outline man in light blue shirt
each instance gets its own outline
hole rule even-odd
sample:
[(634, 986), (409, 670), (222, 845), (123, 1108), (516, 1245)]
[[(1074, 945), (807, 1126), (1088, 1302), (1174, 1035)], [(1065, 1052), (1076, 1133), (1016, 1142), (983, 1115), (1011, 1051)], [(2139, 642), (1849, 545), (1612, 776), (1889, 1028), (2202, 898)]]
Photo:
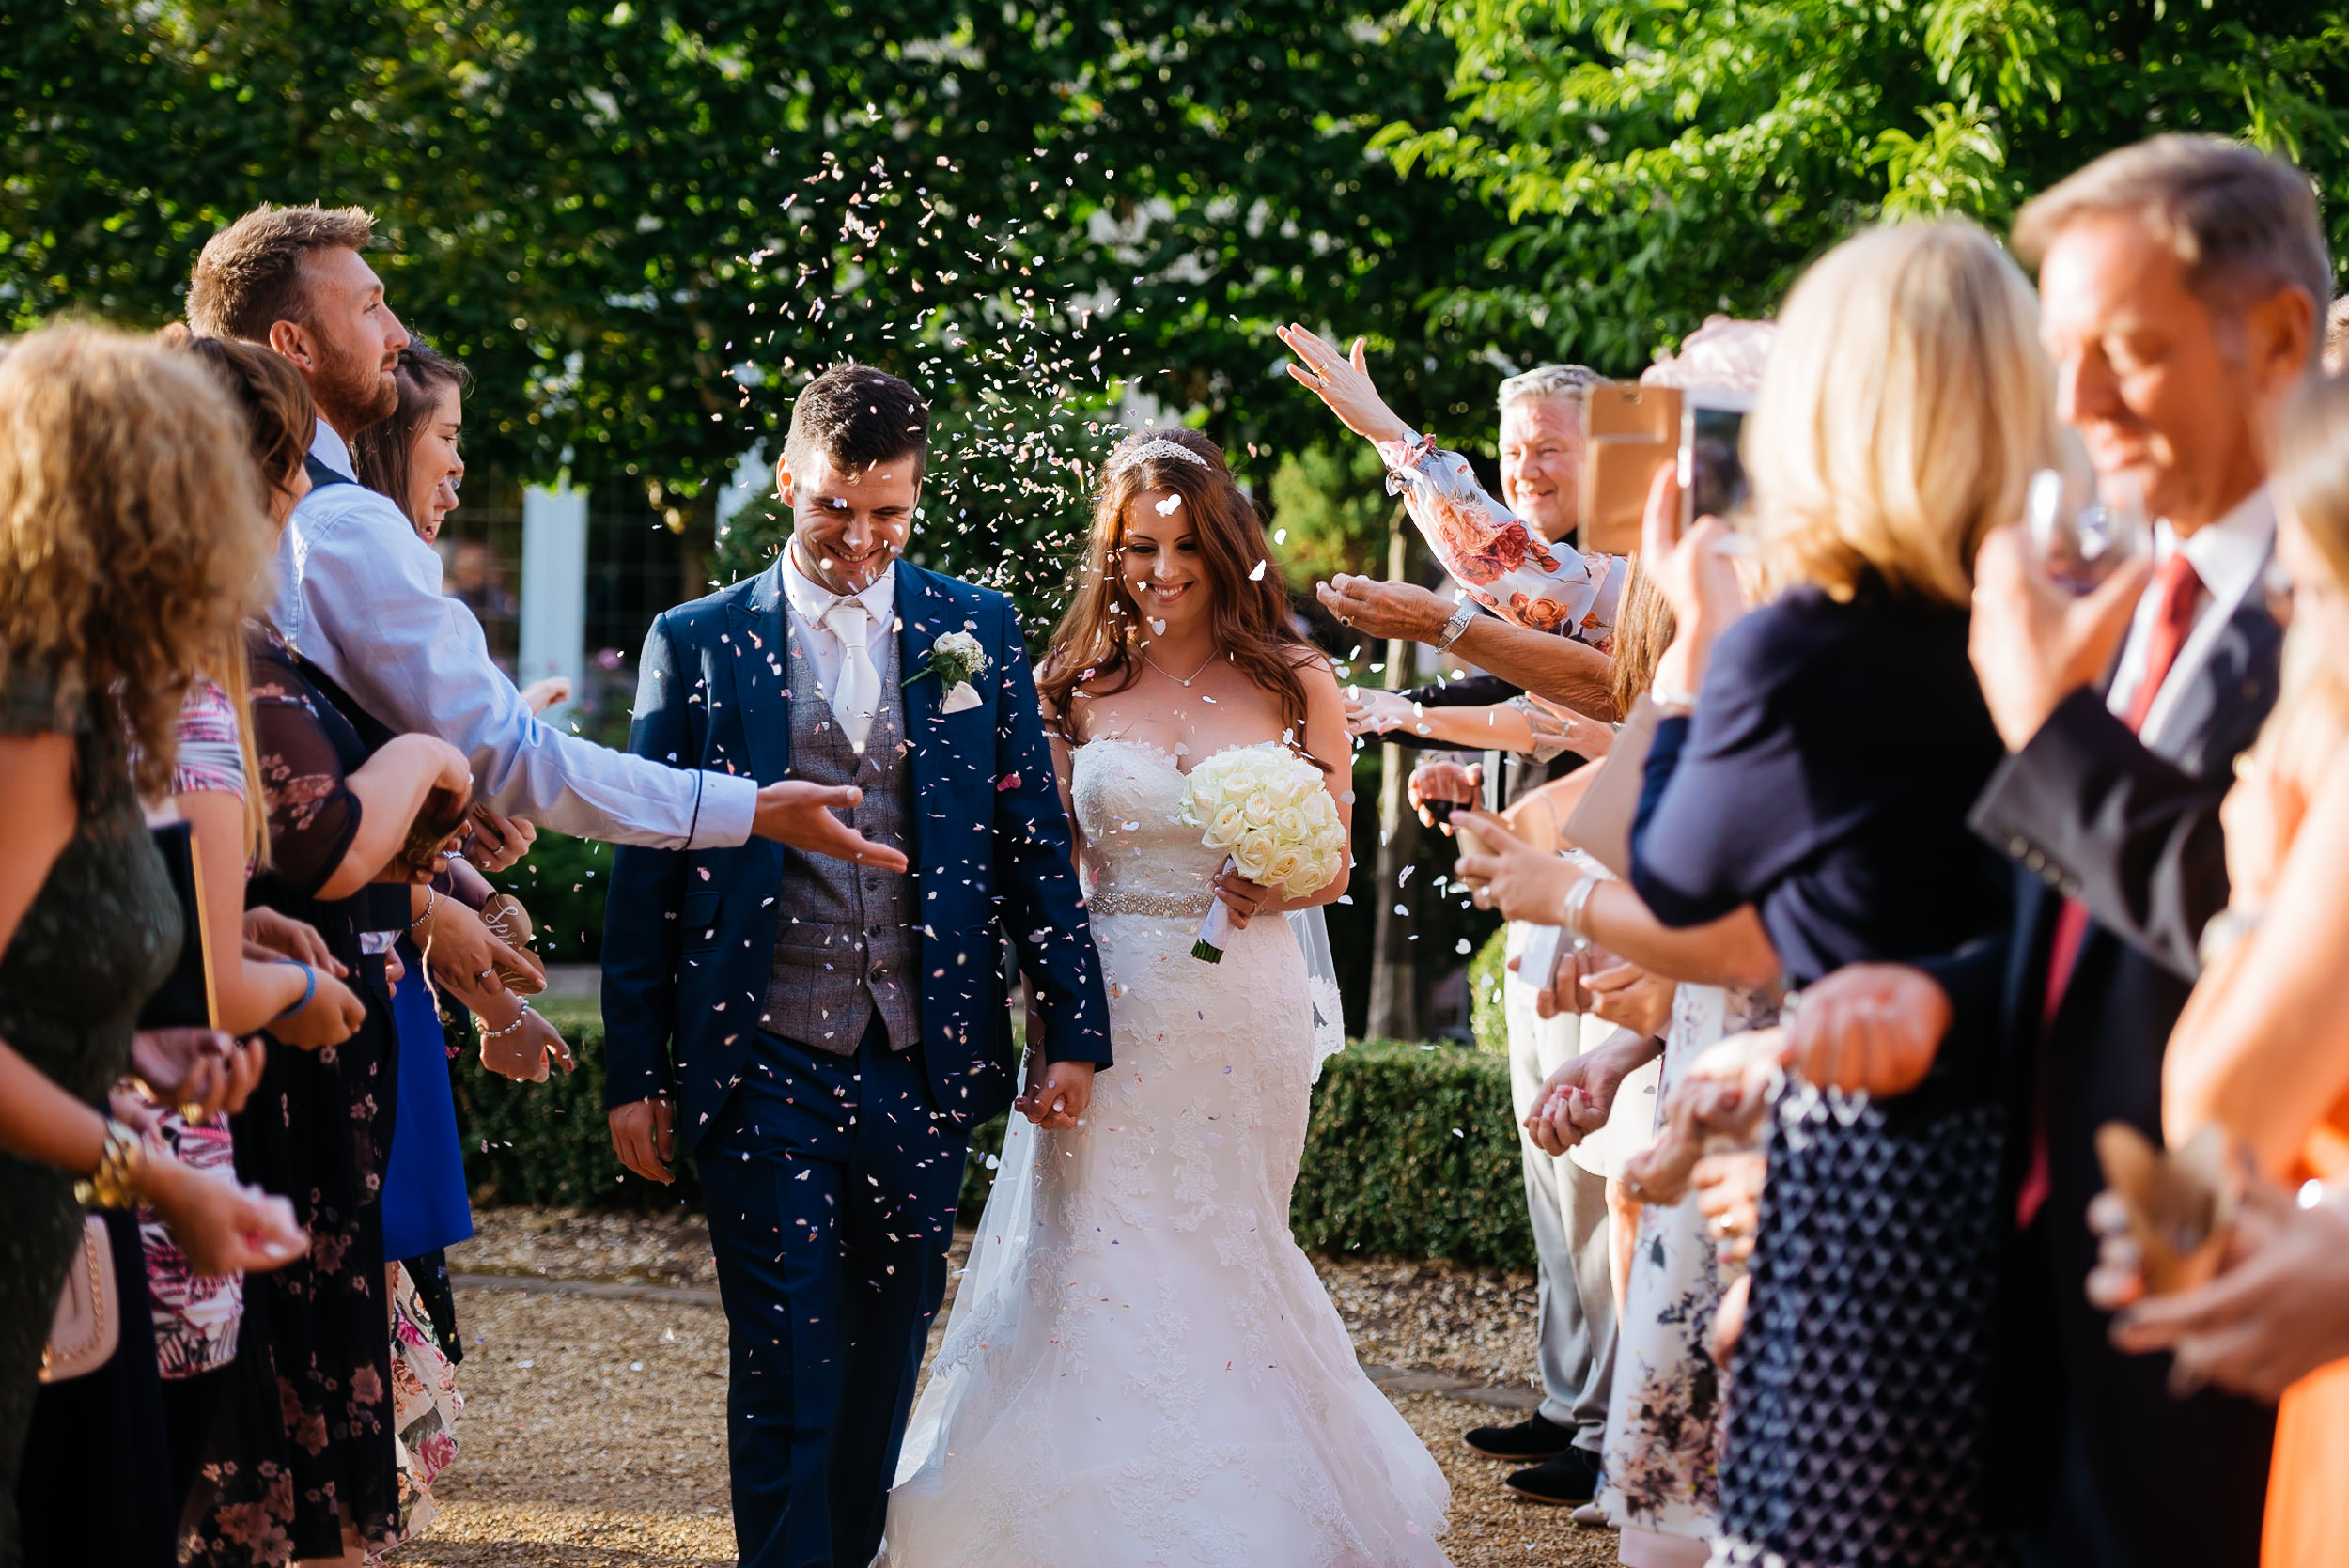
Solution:
[(371, 218), (363, 209), (272, 208), (265, 204), (211, 238), (194, 267), (187, 315), (196, 334), (264, 343), (302, 371), (320, 411), (308, 469), (310, 486), (281, 539), (273, 614), (281, 632), (366, 710), (392, 729), (434, 734), (468, 753), (479, 800), (493, 810), (582, 837), (656, 847), (697, 849), (739, 845), (756, 834), (807, 850), (903, 868), (903, 855), (867, 842), (827, 809), (853, 805), (858, 792), (786, 779), (760, 788), (746, 775), (680, 769), (597, 745), (540, 722), (490, 657), (479, 623), (460, 601), (443, 596), (441, 561), (394, 502), (353, 482), (349, 437), (390, 415), (397, 403), (391, 370), (410, 337), (385, 302), (381, 282), (360, 255), (371, 238)]

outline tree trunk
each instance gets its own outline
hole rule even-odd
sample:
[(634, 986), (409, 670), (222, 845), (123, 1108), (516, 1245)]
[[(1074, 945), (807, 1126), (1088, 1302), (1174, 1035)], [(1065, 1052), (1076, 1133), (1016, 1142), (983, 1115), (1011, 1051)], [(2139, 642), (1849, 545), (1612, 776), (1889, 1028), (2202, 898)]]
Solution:
[[(1367, 1036), (1416, 1040), (1422, 1035), (1413, 936), (1414, 915), (1401, 874), (1414, 862), (1421, 825), (1408, 808), (1407, 790), (1411, 753), (1392, 739), (1382, 745), (1379, 807), (1380, 843), (1377, 864), (1373, 969), (1366, 1025)], [(1388, 579), (1398, 582), (1406, 577), (1408, 536), (1405, 509), (1398, 505), (1391, 520), (1388, 563)], [(1393, 638), (1387, 644), (1385, 677), (1387, 690), (1404, 690), (1414, 644)]]

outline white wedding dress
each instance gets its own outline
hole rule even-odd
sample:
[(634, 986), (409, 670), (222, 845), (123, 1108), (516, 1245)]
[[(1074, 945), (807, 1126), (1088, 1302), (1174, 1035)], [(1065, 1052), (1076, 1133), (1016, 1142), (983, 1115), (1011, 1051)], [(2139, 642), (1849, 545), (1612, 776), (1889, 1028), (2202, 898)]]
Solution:
[(886, 1561), (894, 1568), (982, 1565), (1440, 1564), (1448, 1483), (1412, 1431), (1361, 1371), (1344, 1326), (1287, 1224), (1318, 1061), (1304, 958), (1287, 922), (1260, 917), (1234, 937), (1218, 966), (1190, 955), (1219, 856), (1176, 817), (1185, 780), (1169, 755), (1141, 743), (1099, 739), (1077, 751), (1072, 793), (1084, 835), (1092, 925), (1109, 985), (1114, 1065), (1097, 1075), (1083, 1126), (1042, 1134), (1016, 1115), (945, 1338), (911, 1424), (888, 1514)]

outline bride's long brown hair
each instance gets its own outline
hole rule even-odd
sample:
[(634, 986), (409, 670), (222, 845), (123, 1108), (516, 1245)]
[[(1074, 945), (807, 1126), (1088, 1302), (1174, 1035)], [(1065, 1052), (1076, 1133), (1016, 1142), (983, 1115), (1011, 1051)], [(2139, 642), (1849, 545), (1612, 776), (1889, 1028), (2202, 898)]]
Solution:
[[(1320, 656), (1289, 632), (1287, 603), (1256, 506), (1236, 485), (1219, 446), (1198, 431), (1176, 428), (1144, 430), (1123, 444), (1107, 462), (1074, 598), (1057, 628), (1038, 669), (1038, 689), (1056, 713), (1062, 737), (1075, 743), (1072, 705), (1077, 690), (1097, 681), (1096, 696), (1127, 691), (1143, 668), (1137, 650), (1145, 620), (1116, 567), (1128, 507), (1137, 496), (1151, 491), (1171, 492), (1182, 498), (1182, 515), (1198, 540), (1215, 644), (1243, 674), (1277, 698), (1286, 740), (1295, 752), (1329, 770), (1303, 747), (1307, 700), (1296, 671)], [(1170, 441), (1203, 459), (1196, 463), (1165, 454), (1136, 458), (1131, 455), (1153, 441)]]

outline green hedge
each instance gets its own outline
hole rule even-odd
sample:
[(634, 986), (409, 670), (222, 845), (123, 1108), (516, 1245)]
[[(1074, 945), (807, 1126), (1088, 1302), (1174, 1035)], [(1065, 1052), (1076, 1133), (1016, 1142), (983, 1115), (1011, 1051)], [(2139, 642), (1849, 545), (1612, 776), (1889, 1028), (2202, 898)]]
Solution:
[(1313, 1250), (1447, 1259), (1466, 1265), (1530, 1269), (1534, 1262), (1505, 1059), (1450, 1046), (1366, 1040), (1326, 1063), (1318, 1086), (1290, 1220), (1300, 1244)]
[[(1356, 1043), (1324, 1065), (1290, 1219), (1300, 1243), (1314, 1250), (1453, 1260), (1463, 1265), (1525, 1268), (1532, 1265), (1505, 1059), (1453, 1046), (1376, 1041)], [(610, 1148), (604, 1114), (600, 1022), (592, 1001), (549, 1003), (544, 1010), (579, 1052), (580, 1070), (543, 1085), (517, 1084), (483, 1074), (467, 1050), (455, 1074), (459, 1125), (476, 1201), (577, 1206), (663, 1206), (700, 1201), (690, 1169), (674, 1188), (658, 1188), (621, 1171)], [(975, 1132), (962, 1194), (964, 1217), (975, 1219), (993, 1177), (987, 1159), (1000, 1151), (1004, 1124), (1000, 1117)]]
[(1471, 1024), (1478, 1049), (1506, 1060), (1508, 1052), (1503, 991), (1506, 970), (1505, 952), (1507, 930), (1505, 925), (1493, 933), (1476, 954), (1468, 967), (1467, 982), (1470, 992)]

